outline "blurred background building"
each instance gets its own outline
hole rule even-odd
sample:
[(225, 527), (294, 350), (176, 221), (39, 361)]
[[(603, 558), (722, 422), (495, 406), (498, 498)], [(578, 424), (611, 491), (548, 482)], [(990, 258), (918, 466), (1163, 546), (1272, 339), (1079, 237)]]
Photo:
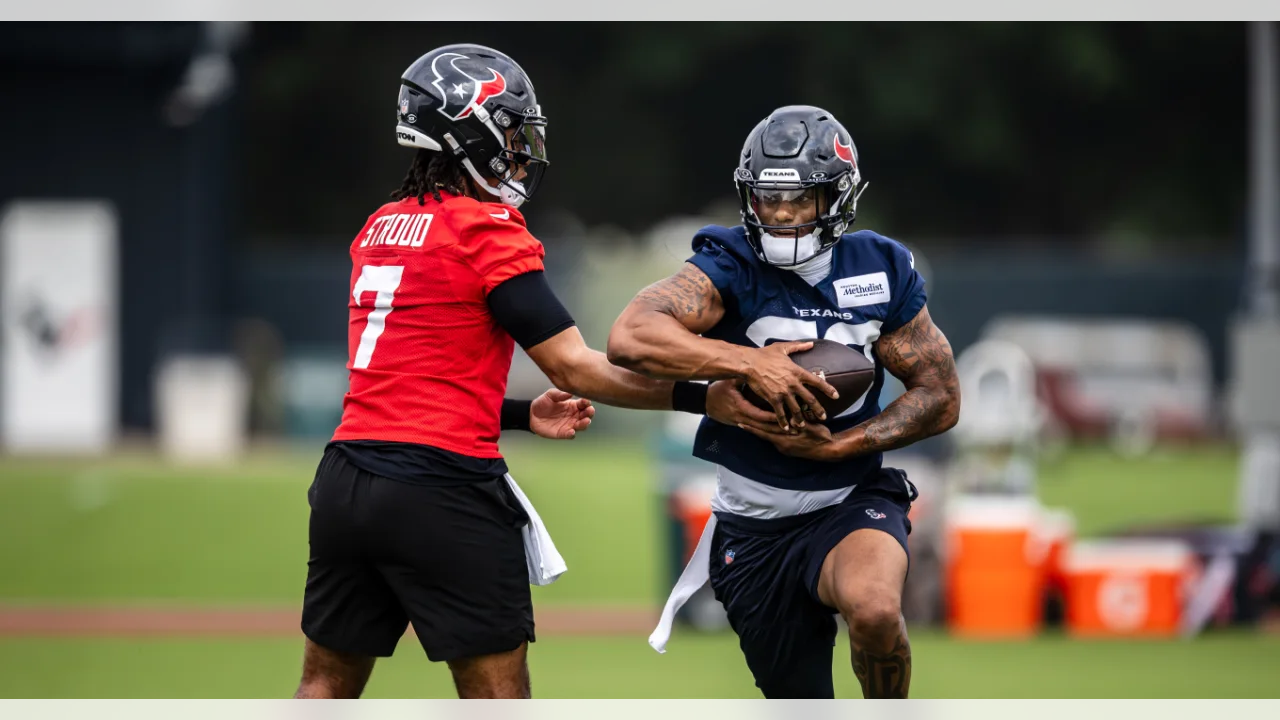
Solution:
[[(870, 183), (858, 224), (902, 240), (929, 260), (931, 310), (959, 350), (974, 342), (996, 315), (1039, 313), (1160, 319), (1188, 325), (1208, 352), (1203, 365), (1216, 389), (1226, 380), (1226, 317), (1241, 307), (1246, 256), (1247, 58), (1244, 24), (876, 24), (765, 27), (730, 23), (713, 25), (618, 24), (585, 34), (573, 25), (545, 26), (532, 41), (519, 24), (468, 25), (472, 40), (508, 49), (533, 77), (549, 114), (553, 173), (526, 215), (548, 250), (549, 272), (597, 342), (627, 296), (687, 257), (689, 227), (738, 220), (730, 177), (743, 137), (757, 121), (782, 103), (813, 103), (831, 110), (851, 129)], [(3, 26), (0, 54), (7, 75), (0, 199), (104, 199), (115, 209), (119, 235), (120, 427), (129, 432), (155, 429), (153, 375), (165, 357), (178, 352), (275, 353), (281, 363), (309, 353), (343, 353), (349, 239), (400, 180), (410, 156), (391, 140), (392, 100), (399, 74), (422, 50), (455, 40), (460, 28), (446, 24), (72, 24)], [(290, 433), (281, 411), (264, 400), (253, 415), (254, 429)], [(762, 56), (749, 48), (762, 43), (796, 47), (795, 52)], [(636, 263), (629, 252), (647, 261), (632, 278), (607, 277)], [(601, 298), (601, 287), (618, 287), (617, 297)]]
[[(958, 349), (968, 346), (995, 315), (1036, 313), (1149, 317), (1185, 323), (1203, 339), (1215, 388), (1226, 379), (1226, 317), (1241, 306), (1246, 249), (1247, 42), (1244, 24), (990, 24), (668, 25), (608, 24), (586, 34), (573, 24), (544, 26), (532, 40), (520, 24), (469, 24), (466, 37), (509, 50), (531, 74), (549, 117), (553, 173), (526, 215), (545, 246), (557, 286), (598, 339), (620, 306), (598, 297), (610, 261), (638, 252), (652, 263), (616, 293), (626, 295), (687, 257), (687, 226), (738, 219), (730, 175), (745, 133), (775, 106), (804, 102), (829, 108), (851, 129), (870, 183), (858, 223), (909, 243), (929, 261), (931, 309)], [(260, 331), (277, 338), (281, 361), (302, 352), (344, 351), (346, 250), (353, 235), (399, 181), (410, 159), (390, 131), (398, 74), (425, 49), (456, 40), (461, 28), (447, 24), (69, 24), (0, 26), (6, 83), (0, 199), (93, 198), (111, 202), (119, 222), (120, 426), (130, 432), (154, 429), (153, 374), (164, 357), (178, 351), (236, 352), (238, 337)], [(255, 428), (288, 432), (265, 406), (255, 416)], [(750, 52), (762, 42), (796, 49), (779, 55)], [(669, 237), (654, 237), (678, 218), (696, 218)]]

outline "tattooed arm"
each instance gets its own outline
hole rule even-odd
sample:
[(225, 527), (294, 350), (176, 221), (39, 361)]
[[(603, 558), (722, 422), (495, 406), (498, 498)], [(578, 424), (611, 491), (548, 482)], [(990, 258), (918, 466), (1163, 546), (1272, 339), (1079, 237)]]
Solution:
[(687, 262), (678, 273), (645, 288), (628, 304), (613, 326), (607, 344), (608, 359), (614, 364), (655, 377), (677, 380), (709, 380), (744, 377), (748, 363), (744, 347), (701, 337), (700, 333), (710, 330), (723, 317), (725, 310), (720, 294), (707, 275), (694, 265)]
[(960, 388), (951, 347), (945, 336), (933, 322), (926, 306), (906, 325), (880, 339), (876, 345), (876, 351), (885, 368), (904, 383), (906, 391), (875, 417), (851, 429), (842, 443), (845, 456), (897, 449), (948, 430), (958, 421), (960, 404)]
[(875, 345), (881, 364), (904, 383), (907, 391), (874, 417), (833, 437), (823, 426), (811, 426), (811, 430), (801, 437), (760, 435), (773, 442), (783, 453), (807, 458), (834, 461), (858, 455), (900, 448), (928, 437), (942, 433), (954, 426), (959, 417), (960, 391), (950, 343), (932, 321), (926, 305), (909, 323), (881, 338)]
[[(642, 290), (624, 310), (612, 328), (607, 345), (607, 355), (611, 363), (652, 377), (675, 380), (742, 379), (773, 405), (778, 425), (787, 430), (791, 422), (803, 427), (801, 404), (819, 408), (817, 400), (804, 385), (812, 385), (835, 397), (837, 392), (822, 379), (798, 366), (787, 357), (790, 353), (810, 348), (812, 343), (776, 343), (765, 348), (750, 348), (699, 336), (715, 326), (724, 317), (725, 309), (720, 293), (707, 275), (695, 265), (687, 262), (679, 272)], [(786, 418), (789, 409), (793, 420)]]

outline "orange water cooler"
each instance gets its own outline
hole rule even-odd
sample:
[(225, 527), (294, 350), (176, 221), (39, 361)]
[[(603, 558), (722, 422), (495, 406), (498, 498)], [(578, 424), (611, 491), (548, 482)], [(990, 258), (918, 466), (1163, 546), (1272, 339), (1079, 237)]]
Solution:
[(1068, 551), (1064, 565), (1067, 585), (1066, 604), (1067, 628), (1070, 635), (1084, 637), (1111, 636), (1176, 636), (1181, 629), (1185, 599), (1199, 572), (1197, 559), (1188, 544), (1175, 540), (1111, 541), (1078, 542)]
[(1038, 632), (1042, 624), (1045, 569), (1049, 546), (1042, 531), (1042, 510), (1033, 497), (968, 496), (951, 500), (946, 511), (944, 549), (945, 555), (944, 576), (948, 627), (955, 635), (969, 637), (1028, 637)]

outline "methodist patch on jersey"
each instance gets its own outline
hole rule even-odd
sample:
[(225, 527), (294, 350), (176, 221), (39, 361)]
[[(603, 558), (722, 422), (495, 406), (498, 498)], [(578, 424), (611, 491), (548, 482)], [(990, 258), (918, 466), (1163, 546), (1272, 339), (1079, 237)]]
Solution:
[(857, 307), (885, 303), (889, 302), (891, 295), (886, 271), (836, 280), (832, 285), (840, 308)]

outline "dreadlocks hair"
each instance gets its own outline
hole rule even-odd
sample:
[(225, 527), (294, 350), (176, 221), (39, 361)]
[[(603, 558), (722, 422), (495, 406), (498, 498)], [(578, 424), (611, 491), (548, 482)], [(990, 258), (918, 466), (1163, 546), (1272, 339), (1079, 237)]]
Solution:
[(420, 205), (425, 205), (425, 197), (429, 192), (437, 202), (441, 202), (441, 190), (460, 196), (469, 194), (469, 187), (464, 169), (458, 160), (452, 156), (443, 152), (435, 152), (419, 149), (413, 159), (400, 187), (391, 193), (391, 198), (396, 201), (417, 196)]

